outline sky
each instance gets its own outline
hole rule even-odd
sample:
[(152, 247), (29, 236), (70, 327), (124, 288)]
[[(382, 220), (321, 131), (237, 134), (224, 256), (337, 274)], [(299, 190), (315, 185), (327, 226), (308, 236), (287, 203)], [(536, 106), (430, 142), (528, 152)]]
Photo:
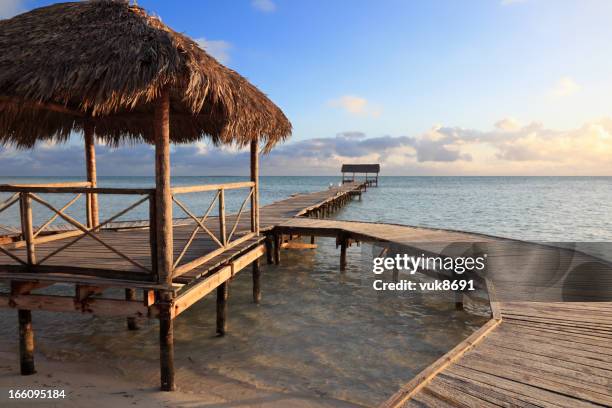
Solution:
[[(381, 163), (384, 175), (612, 175), (612, 55), (610, 51), (612, 2), (605, 0), (465, 0), (377, 0), (184, 0), (177, 2), (158, 0), (137, 0), (140, 6), (162, 18), (163, 22), (197, 40), (200, 45), (222, 63), (242, 74), (270, 97), (286, 113), (294, 127), (293, 136), (262, 160), (262, 174), (337, 175), (341, 162)], [(8, 146), (0, 149), (1, 174), (10, 170), (25, 174), (79, 175), (84, 173), (81, 137), (76, 134), (67, 145), (41, 145), (31, 152), (16, 151)], [(175, 147), (172, 153), (173, 175), (218, 175), (248, 174), (248, 153), (230, 147), (216, 148), (205, 142)], [(132, 146), (115, 150), (98, 146), (100, 175), (153, 175), (152, 149), (148, 146)], [(45, 0), (0, 0), (0, 18), (4, 18), (54, 2)]]

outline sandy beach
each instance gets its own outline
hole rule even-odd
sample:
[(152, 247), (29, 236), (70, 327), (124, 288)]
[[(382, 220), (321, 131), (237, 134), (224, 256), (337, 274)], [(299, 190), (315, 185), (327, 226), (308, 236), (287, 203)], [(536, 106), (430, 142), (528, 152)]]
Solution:
[[(292, 407), (300, 408), (321, 407), (356, 407), (360, 406), (337, 400), (289, 393), (276, 392), (258, 389), (251, 385), (219, 376), (212, 375), (204, 377), (196, 375), (187, 368), (179, 368), (177, 371), (180, 387), (176, 392), (162, 392), (158, 390), (158, 368), (150, 363), (145, 366), (139, 364), (139, 371), (148, 373), (140, 377), (132, 374), (128, 378), (125, 373), (99, 362), (95, 364), (77, 363), (49, 359), (43, 356), (36, 355), (37, 373), (31, 376), (20, 376), (18, 370), (18, 365), (15, 359), (17, 345), (3, 339), (0, 345), (0, 389), (2, 393), (0, 404), (5, 407), (22, 407), (26, 406), (49, 407), (82, 407), (101, 408), (111, 406), (115, 408), (126, 407)], [(66, 389), (66, 399), (29, 401), (8, 399), (9, 389)]]

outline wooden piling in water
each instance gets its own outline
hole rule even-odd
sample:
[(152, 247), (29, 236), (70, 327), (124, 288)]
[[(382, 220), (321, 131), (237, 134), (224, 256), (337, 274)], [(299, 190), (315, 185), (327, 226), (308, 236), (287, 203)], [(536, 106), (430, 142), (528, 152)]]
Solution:
[[(125, 291), (125, 299), (129, 301), (137, 300), (136, 299), (136, 290), (132, 288), (126, 288)], [(128, 330), (136, 330), (138, 329), (138, 325), (135, 317), (128, 317), (127, 320), (127, 324)]]
[(20, 371), (22, 375), (31, 375), (35, 373), (34, 358), (34, 336), (32, 322), (31, 310), (18, 310), (20, 358)]
[(227, 318), (227, 303), (229, 292), (228, 282), (226, 281), (217, 287), (216, 308), (216, 332), (218, 336), (222, 336), (226, 334), (227, 324), (226, 320)]
[(340, 257), (340, 270), (342, 271), (346, 270), (347, 262), (347, 240), (345, 237), (341, 237), (340, 240), (340, 246), (341, 250)]
[(281, 264), (280, 263), (280, 254), (282, 243), (282, 234), (279, 234), (275, 233), (274, 236), (274, 263), (277, 265)]
[[(455, 304), (455, 310), (460, 311), (464, 310), (463, 296), (463, 292), (460, 290), (455, 290), (454, 292)], [(462, 275), (457, 274), (453, 272), (453, 280), (458, 281), (462, 280)]]
[(259, 304), (261, 301), (261, 294), (260, 277), (261, 275), (259, 259), (256, 259), (252, 264), (252, 269), (253, 291), (253, 299), (254, 303)]
[(266, 235), (265, 244), (266, 252), (266, 256), (267, 262), (269, 265), (273, 263), (273, 236), (269, 235)]
[(162, 295), (163, 300), (159, 304), (159, 319), (160, 325), (159, 329), (160, 349), (160, 365), (161, 391), (174, 391), (175, 387), (174, 376), (175, 378), (174, 367), (174, 355), (173, 320), (171, 312), (172, 303), (168, 295)]

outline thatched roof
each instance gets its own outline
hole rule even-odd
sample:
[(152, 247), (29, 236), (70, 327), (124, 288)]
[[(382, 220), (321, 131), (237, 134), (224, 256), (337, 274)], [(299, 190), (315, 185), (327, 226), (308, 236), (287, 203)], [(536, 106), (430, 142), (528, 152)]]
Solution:
[(380, 173), (380, 164), (343, 164), (340, 172), (347, 173)]
[(152, 117), (154, 101), (162, 89), (169, 86), (171, 98), (171, 140), (176, 143), (192, 142), (207, 136), (217, 143), (234, 143), (245, 145), (258, 138), (269, 148), (290, 135), (292, 126), (281, 110), (254, 86), (236, 72), (223, 66), (199, 47), (193, 40), (172, 30), (155, 17), (148, 15), (143, 9), (120, 0), (94, 0), (82, 2), (61, 3), (37, 9), (0, 22), (0, 143), (29, 148), (38, 140), (65, 141), (73, 130), (80, 131), (88, 120), (93, 123), (97, 136), (112, 144), (128, 141), (153, 143)]

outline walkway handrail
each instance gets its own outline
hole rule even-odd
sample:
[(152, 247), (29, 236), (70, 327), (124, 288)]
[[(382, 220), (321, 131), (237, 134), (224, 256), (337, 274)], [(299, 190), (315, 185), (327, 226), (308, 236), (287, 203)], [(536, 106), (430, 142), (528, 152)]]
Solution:
[(172, 188), (172, 194), (179, 194), (210, 191), (221, 190), (221, 189), (226, 190), (246, 188), (251, 188), (255, 186), (255, 182), (238, 182), (219, 184), (211, 184), (191, 186), (181, 186)]
[[(127, 255), (120, 249), (105, 241), (98, 233), (101, 229), (145, 202), (149, 202), (149, 207), (155, 209), (151, 203), (155, 201), (155, 189), (109, 188), (94, 188), (90, 182), (67, 182), (69, 183), (0, 185), (0, 192), (13, 193), (11, 197), (0, 205), (0, 213), (18, 203), (20, 218), (18, 228), (21, 232), (21, 240), (0, 245), (0, 251), (14, 260), (22, 267), (34, 272), (39, 268), (47, 267), (47, 261), (75, 244), (83, 238), (88, 237), (101, 245), (114, 254), (136, 267), (140, 274), (144, 273), (153, 281), (157, 280), (155, 267), (156, 247), (155, 231), (151, 231), (150, 242), (151, 266), (145, 265), (140, 261)], [(95, 194), (132, 195), (141, 196), (136, 201), (100, 223), (94, 222), (91, 213), (91, 201), (90, 197)], [(86, 209), (86, 222), (81, 222), (69, 215), (66, 211), (84, 195), (88, 198), (85, 203)], [(37, 228), (33, 224), (33, 202), (51, 211), (52, 216)], [(64, 232), (52, 234), (42, 234), (58, 217), (74, 228)], [(72, 238), (53, 250), (37, 257), (36, 245), (69, 238)], [(74, 194), (63, 206), (54, 205), (41, 196), (43, 194)], [(25, 247), (25, 259), (17, 253), (9, 251)], [(155, 214), (152, 210), (150, 217), (155, 218)], [(75, 265), (65, 265), (70, 268)]]
[[(251, 198), (255, 193), (256, 183), (250, 182), (243, 182), (177, 187), (172, 188), (172, 200), (186, 215), (194, 221), (195, 226), (183, 248), (173, 263), (173, 276), (179, 276), (199, 266), (223, 252), (253, 237), (258, 234), (257, 227), (259, 223), (254, 221), (259, 213), (254, 211), (250, 211), (250, 231), (239, 238), (231, 239), (236, 235), (241, 217), (248, 201), (253, 205)], [(180, 194), (194, 193), (216, 191), (215, 195), (202, 216), (198, 216), (176, 197)], [(216, 250), (187, 262), (180, 264), (200, 230), (209, 236), (218, 246)], [(248, 189), (248, 192), (235, 216), (235, 220), (229, 232), (226, 213), (225, 190)], [(217, 235), (205, 224), (216, 202), (218, 205), (218, 213), (219, 231)]]
[[(158, 249), (162, 243), (156, 227), (158, 216), (156, 205), (156, 188), (104, 188), (94, 187), (88, 182), (73, 182), (71, 183), (37, 184), (20, 184), (0, 185), (0, 192), (13, 193), (8, 200), (0, 203), (0, 213), (15, 205), (19, 205), (21, 240), (0, 245), (0, 252), (10, 257), (24, 268), (34, 269), (45, 266), (47, 261), (86, 237), (105, 247), (109, 251), (131, 264), (140, 274), (144, 273), (154, 281), (159, 280), (157, 269)], [(197, 267), (223, 252), (252, 238), (258, 234), (258, 211), (250, 211), (250, 223), (248, 228), (240, 228), (240, 222), (248, 202), (252, 208), (256, 185), (254, 181), (175, 187), (171, 189), (173, 202), (194, 222), (194, 229), (181, 250), (172, 262), (172, 275), (177, 276)], [(112, 242), (106, 242), (98, 232), (109, 227), (114, 221), (146, 202), (149, 202), (149, 227), (150, 263), (128, 256), (122, 248), (115, 247)], [(132, 195), (141, 196), (133, 203), (100, 223), (93, 222), (89, 198), (86, 203), (87, 222), (80, 222), (65, 212), (82, 197), (90, 197), (94, 195)], [(214, 197), (205, 212), (199, 213), (190, 209), (178, 198), (180, 194), (215, 192)], [(197, 254), (186, 259), (189, 249), (196, 240), (197, 232), (204, 232), (218, 245), (217, 249), (209, 253)], [(230, 217), (226, 213), (225, 191), (243, 189), (248, 191), (237, 212)], [(38, 227), (33, 226), (32, 207), (34, 203), (51, 211), (52, 216)], [(36, 250), (37, 245), (67, 238), (67, 240), (49, 252), (37, 257)], [(60, 233), (48, 234), (49, 228), (54, 221), (60, 218), (73, 228)], [(45, 194), (70, 194), (74, 195), (61, 206), (46, 200)], [(218, 207), (218, 229), (205, 224), (216, 203)], [(10, 250), (25, 248), (25, 254), (20, 254)], [(165, 246), (174, 247), (173, 242), (164, 242)]]

